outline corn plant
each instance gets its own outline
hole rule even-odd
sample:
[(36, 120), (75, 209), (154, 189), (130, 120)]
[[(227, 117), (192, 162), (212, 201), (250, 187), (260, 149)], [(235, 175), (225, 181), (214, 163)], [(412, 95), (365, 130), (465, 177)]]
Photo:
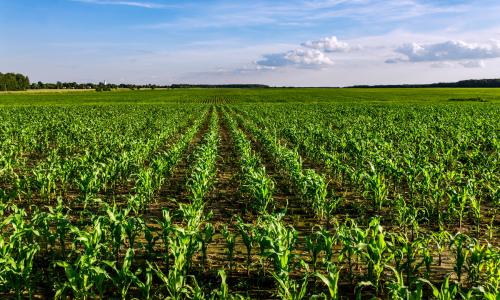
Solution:
[(229, 269), (230, 273), (232, 273), (233, 259), (235, 250), (237, 252), (239, 252), (235, 249), (236, 245), (236, 239), (239, 234), (240, 233), (236, 233), (231, 236), (231, 234), (228, 228), (225, 224), (221, 231), (221, 233), (224, 237), (227, 245), (227, 249), (225, 249), (226, 254), (229, 262)]
[(321, 236), (320, 242), (321, 240), (322, 244), (322, 250), (324, 250), (325, 254), (323, 258), (323, 264), (327, 264), (332, 261), (333, 255), (333, 248), (339, 238), (339, 235), (334, 235), (329, 231), (325, 230), (324, 228), (320, 228), (320, 231), (316, 231), (316, 235)]
[(450, 239), (449, 248), (455, 256), (454, 266), (454, 270), (457, 275), (459, 283), (461, 283), (462, 273), (464, 267), (468, 256), (470, 252), (469, 244), (470, 238), (464, 234), (458, 233)]
[(411, 280), (412, 282), (411, 276), (418, 271), (421, 266), (425, 264), (425, 260), (419, 261), (419, 254), (421, 253), (423, 240), (421, 237), (413, 241), (409, 240), (406, 236), (394, 235), (392, 236), (394, 252), (396, 260), (396, 272), (401, 273), (405, 270), (406, 280), (406, 285), (410, 286)]
[(139, 279), (139, 278), (142, 273), (142, 269), (140, 269), (132, 276), (132, 280), (134, 284), (141, 292), (144, 299), (148, 300), (152, 299), (150, 293), (153, 282), (152, 268), (146, 268), (145, 271), (145, 280), (144, 282)]
[(253, 226), (249, 224), (245, 224), (239, 216), (236, 216), (237, 222), (236, 226), (238, 227), (242, 241), (245, 246), (247, 250), (245, 257), (247, 262), (247, 277), (251, 277), (250, 276), (251, 254), (254, 244), (258, 237), (257, 235), (256, 228)]
[(27, 290), (30, 300), (33, 299), (33, 267), (35, 255), (39, 250), (39, 246), (35, 244), (28, 245), (18, 248), (18, 253), (14, 252), (16, 249), (12, 249), (10, 244), (4, 242), (0, 244), (0, 248), (2, 251), (2, 255), (0, 258), (0, 276), (7, 285), (13, 287), (14, 291), (15, 299), (19, 300), (23, 299), (23, 291)]
[(473, 212), (475, 223), (476, 221), (476, 226), (477, 238), (479, 238), (480, 234), (480, 225), (482, 221), (481, 206), (481, 197), (475, 198), (477, 197), (473, 196), (471, 197), (470, 198), (471, 208), (472, 214)]
[(309, 268), (307, 264), (303, 261), (299, 263), (305, 268), (306, 272), (304, 277), (304, 281), (301, 286), (294, 280), (290, 280), (288, 276), (279, 275), (272, 272), (271, 273), (278, 283), (278, 291), (277, 296), (285, 300), (301, 300), (305, 295), (309, 277), (310, 276), (309, 272)]
[(466, 206), (469, 202), (470, 196), (467, 190), (465, 189), (460, 190), (456, 191), (452, 189), (448, 195), (451, 200), (450, 201), (450, 209), (452, 213), (458, 215), (459, 219), (459, 227), (461, 230), (462, 226), (462, 221), (465, 211)]
[(124, 261), (120, 269), (116, 268), (116, 262), (102, 261), (107, 265), (113, 269), (116, 273), (116, 276), (109, 276), (115, 286), (118, 288), (122, 300), (125, 300), (128, 291), (132, 282), (134, 275), (130, 270), (132, 264), (134, 253), (133, 249), (129, 248), (125, 256)]
[(442, 253), (445, 249), (447, 247), (445, 247), (448, 242), (450, 238), (450, 236), (448, 232), (444, 231), (442, 232), (437, 232), (433, 233), (431, 237), (434, 242), (435, 247), (436, 245), (438, 256), (438, 265), (441, 266), (442, 262)]
[(172, 267), (166, 276), (157, 265), (155, 269), (150, 262), (146, 262), (153, 271), (154, 271), (157, 276), (163, 283), (155, 292), (154, 295), (162, 288), (165, 286), (169, 294), (169, 299), (174, 300), (181, 300), (186, 296), (190, 296), (190, 290), (187, 284), (187, 277), (183, 274), (182, 270)]
[(392, 266), (388, 266), (394, 273), (395, 280), (392, 280), (385, 283), (387, 287), (388, 291), (388, 295), (390, 296), (392, 300), (419, 300), (423, 299), (422, 282), (418, 279), (416, 279), (411, 283), (416, 282), (417, 290), (411, 291), (409, 286), (404, 286), (404, 281), (403, 274), (399, 272), (394, 268)]
[(387, 267), (389, 262), (393, 259), (394, 255), (391, 251), (389, 246), (385, 240), (385, 234), (383, 233), (383, 229), (379, 224), (379, 220), (375, 218), (370, 221), (368, 229), (371, 231), (371, 237), (368, 239), (357, 244), (358, 251), (365, 259), (368, 265), (368, 273), (367, 280), (374, 286), (377, 296), (379, 292), (379, 281), (383, 271)]
[[(84, 255), (78, 257), (74, 264), (72, 265), (64, 261), (56, 261), (55, 264), (64, 268), (67, 279), (65, 283), (56, 290), (56, 299), (61, 298), (65, 299), (69, 289), (71, 291), (75, 299), (81, 300), (92, 299), (97, 295), (102, 299), (104, 290), (103, 285), (104, 279), (109, 276), (105, 269), (99, 266), (99, 260), (96, 256)], [(97, 294), (93, 289), (94, 286), (97, 291)]]
[(382, 174), (376, 172), (372, 164), (370, 163), (371, 168), (372, 166), (372, 171), (370, 176), (365, 178), (366, 187), (362, 195), (368, 195), (371, 199), (374, 210), (378, 212), (382, 212), (382, 207), (386, 201), (389, 193), (389, 189), (385, 181), (385, 176)]
[(479, 281), (482, 271), (485, 266), (487, 262), (490, 250), (485, 244), (481, 246), (479, 242), (477, 240), (468, 246), (470, 255), (466, 257), (466, 263), (464, 267), (468, 274), (469, 283), (473, 284)]
[(158, 225), (159, 225), (161, 229), (161, 233), (160, 234), (165, 252), (164, 258), (166, 265), (166, 267), (167, 271), (170, 267), (169, 250), (169, 235), (172, 230), (172, 219), (175, 215), (176, 214), (171, 215), (169, 210), (163, 207), (162, 211), (163, 221), (157, 220), (155, 220)]
[(157, 230), (152, 227), (145, 226), (144, 229), (144, 237), (146, 241), (146, 243), (145, 244), (141, 243), (143, 249), (145, 249), (148, 253), (149, 259), (152, 259), (150, 260), (155, 259), (157, 254), (155, 250), (156, 243), (161, 239), (161, 235), (156, 235), (153, 233)]
[(421, 281), (428, 284), (431, 287), (433, 295), (436, 300), (450, 300), (455, 299), (455, 297), (458, 293), (459, 289), (459, 285), (457, 284), (450, 286), (449, 282), (450, 276), (451, 275), (447, 275), (440, 289), (439, 289), (433, 285), (433, 284), (426, 280), (422, 279)]
[(326, 265), (326, 269), (328, 274), (328, 277), (320, 273), (316, 273), (316, 272), (310, 275), (320, 278), (327, 287), (331, 298), (329, 299), (334, 300), (339, 300), (340, 298), (339, 292), (338, 289), (338, 281), (340, 277), (340, 270), (342, 269), (337, 269), (336, 265), (332, 262), (328, 261)]
[(489, 252), (486, 258), (486, 262), (485, 262), (484, 266), (486, 270), (485, 274), (486, 280), (485, 284), (488, 291), (492, 293), (500, 293), (500, 252), (498, 248), (494, 250), (490, 249), (487, 251)]
[(361, 250), (357, 245), (361, 242), (365, 240), (368, 233), (363, 231), (358, 228), (357, 223), (353, 220), (347, 220), (346, 223), (349, 222), (350, 224), (350, 228), (344, 225), (340, 227), (337, 234), (337, 238), (342, 242), (343, 246), (340, 254), (338, 260), (340, 262), (344, 260), (344, 257), (346, 257), (348, 265), (349, 273), (349, 279), (352, 285), (354, 282), (354, 268), (356, 268), (357, 263), (359, 260)]
[(220, 300), (233, 300), (237, 299), (242, 300), (244, 299), (241, 295), (237, 294), (233, 295), (229, 294), (229, 288), (226, 282), (226, 275), (223, 269), (219, 270), (218, 271), (218, 275), (221, 279), (221, 286), (220, 290), (213, 291), (208, 299), (213, 300), (217, 299)]
[(127, 221), (122, 223), (123, 230), (128, 239), (128, 248), (133, 248), (135, 244), (135, 240), (137, 236), (145, 227), (144, 221), (140, 218), (136, 218), (132, 217), (125, 220)]
[(212, 239), (215, 233), (215, 229), (211, 223), (207, 223), (205, 227), (204, 234), (203, 236), (202, 233), (196, 233), (196, 240), (197, 240), (199, 244), (199, 248), (201, 249), (202, 253), (202, 264), (204, 269), (205, 267), (207, 256), (207, 250), (208, 246), (212, 241)]
[[(115, 256), (115, 260), (118, 261), (119, 257), (119, 252), (121, 248), (125, 243), (126, 239), (125, 226), (132, 226), (136, 223), (130, 224), (126, 221), (127, 217), (130, 212), (131, 208), (127, 208), (122, 210), (119, 210), (116, 205), (111, 207), (105, 204), (105, 209), (108, 216), (109, 222), (109, 226), (110, 236), (112, 248), (112, 252)], [(129, 232), (133, 235), (132, 231)]]
[(310, 257), (313, 264), (314, 270), (315, 273), (316, 271), (316, 266), (320, 252), (323, 250), (323, 235), (318, 234), (317, 233), (315, 238), (314, 239), (313, 235), (307, 236), (305, 238), (305, 245)]

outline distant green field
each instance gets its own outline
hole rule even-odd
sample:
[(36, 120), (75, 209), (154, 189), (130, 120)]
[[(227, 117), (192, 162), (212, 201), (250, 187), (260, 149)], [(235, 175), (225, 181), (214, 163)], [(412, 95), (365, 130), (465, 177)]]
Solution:
[(0, 106), (23, 106), (40, 105), (44, 106), (57, 105), (85, 105), (108, 104), (181, 103), (229, 104), (248, 103), (334, 103), (357, 102), (408, 102), (447, 101), (451, 99), (466, 99), (479, 97), (486, 101), (493, 102), (500, 101), (500, 89), (492, 88), (462, 88), (396, 89), (295, 89), (201, 89), (179, 90), (152, 90), (99, 92), (82, 92), (43, 94), (0, 94)]

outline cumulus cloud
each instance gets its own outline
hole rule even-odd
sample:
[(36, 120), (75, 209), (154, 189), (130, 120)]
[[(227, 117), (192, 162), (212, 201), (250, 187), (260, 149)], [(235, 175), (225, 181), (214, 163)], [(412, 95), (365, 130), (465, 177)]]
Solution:
[(452, 63), (448, 62), (436, 62), (438, 63), (434, 63), (430, 65), (430, 67), (435, 68), (445, 68), (454, 67), (456, 66)]
[(476, 61), (469, 61), (459, 62), (459, 64), (466, 68), (481, 68), (485, 67), (485, 65), (484, 61), (480, 60)]
[(322, 38), (317, 41), (309, 41), (302, 44), (302, 46), (314, 49), (322, 50), (326, 52), (335, 52), (344, 53), (353, 51), (362, 50), (362, 47), (358, 45), (354, 47), (349, 46), (348, 44), (344, 42), (338, 41), (336, 37), (332, 36), (331, 38)]
[(493, 39), (486, 43), (473, 43), (469, 44), (459, 40), (449, 41), (442, 43), (428, 44), (408, 43), (395, 49), (395, 52), (397, 52), (407, 57), (404, 59), (398, 59), (401, 61), (414, 62), (437, 61), (460, 60), (468, 60), (492, 58), (496, 58), (500, 57), (500, 41)]
[(255, 64), (259, 66), (274, 67), (299, 66), (304, 67), (321, 67), (334, 65), (334, 63), (320, 51), (315, 49), (309, 50), (300, 50), (293, 50), (286, 52), (282, 53), (278, 53), (264, 54), (263, 56), (264, 60), (254, 61), (254, 65)]

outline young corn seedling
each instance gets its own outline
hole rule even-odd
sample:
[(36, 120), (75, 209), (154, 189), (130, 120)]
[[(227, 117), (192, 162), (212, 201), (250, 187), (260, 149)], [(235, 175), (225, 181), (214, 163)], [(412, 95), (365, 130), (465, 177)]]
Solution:
[(439, 300), (451, 300), (455, 299), (456, 295), (458, 294), (459, 288), (459, 284), (455, 284), (450, 287), (449, 280), (451, 275), (447, 275), (440, 289), (436, 288), (433, 284), (426, 280), (422, 279), (420, 280), (425, 283), (426, 283), (431, 287), (434, 298), (434, 299)]
[(154, 269), (150, 262), (146, 262), (153, 271), (154, 271), (157, 276), (163, 283), (155, 292), (154, 295), (163, 288), (166, 287), (169, 295), (168, 299), (175, 300), (180, 300), (190, 296), (190, 290), (187, 284), (187, 277), (183, 274), (182, 270), (172, 267), (169, 271), (168, 275), (165, 275), (157, 265)]
[(132, 217), (126, 220), (126, 222), (122, 223), (123, 229), (128, 239), (128, 248), (133, 248), (135, 244), (135, 240), (137, 236), (145, 227), (144, 221), (140, 218), (136, 218)]
[(323, 236), (319, 234), (316, 234), (316, 236), (314, 240), (313, 235), (307, 236), (305, 238), (305, 244), (314, 267), (314, 272), (316, 272), (316, 266), (318, 258), (320, 253), (323, 249)]
[(442, 254), (445, 249), (446, 244), (450, 241), (450, 236), (448, 232), (444, 231), (442, 232), (436, 232), (432, 234), (431, 238), (432, 238), (437, 249), (438, 257), (438, 265), (441, 266), (442, 264)]
[(200, 233), (196, 233), (196, 239), (202, 252), (202, 262), (203, 268), (205, 268), (207, 257), (207, 252), (208, 246), (212, 241), (212, 239), (215, 233), (215, 229), (211, 223), (207, 223), (205, 227), (204, 234)]
[(397, 243), (394, 244), (395, 252), (401, 255), (397, 255), (405, 259), (404, 263), (400, 265), (397, 262), (396, 267), (397, 272), (401, 272), (404, 270), (406, 274), (406, 285), (410, 286), (411, 281), (411, 276), (418, 271), (425, 262), (424, 260), (417, 263), (418, 259), (418, 255), (420, 254), (422, 247), (422, 239), (418, 238), (417, 240), (411, 241), (405, 236), (396, 236), (392, 239)]
[(244, 224), (242, 220), (239, 216), (236, 217), (238, 224), (237, 222), (237, 226), (240, 232), (240, 236), (242, 237), (242, 241), (245, 246), (247, 250), (246, 256), (247, 266), (247, 277), (250, 277), (251, 254), (251, 252), (254, 246), (254, 242), (256, 241), (258, 236), (257, 235), (255, 227), (249, 224)]
[(33, 268), (35, 255), (39, 250), (39, 246), (35, 244), (24, 246), (18, 248), (19, 252), (14, 254), (12, 251), (12, 246), (4, 242), (2, 237), (2, 243), (0, 245), (0, 250), (2, 250), (0, 258), (0, 281), (4, 281), (14, 288), (15, 299), (19, 300), (23, 299), (23, 291), (27, 290), (29, 298), (31, 300), (33, 299)]
[(56, 290), (56, 299), (60, 298), (64, 299), (69, 289), (75, 298), (79, 300), (93, 299), (96, 295), (92, 288), (95, 286), (100, 297), (103, 297), (103, 283), (105, 278), (109, 277), (105, 269), (98, 266), (99, 260), (96, 256), (83, 255), (83, 256), (78, 257), (74, 264), (72, 265), (64, 261), (57, 261), (55, 264), (65, 269), (65, 273), (67, 277), (67, 280), (60, 288)]
[(450, 209), (452, 210), (452, 214), (457, 214), (459, 218), (459, 227), (461, 230), (462, 226), (462, 221), (465, 211), (466, 206), (469, 202), (470, 197), (469, 196), (468, 192), (466, 189), (462, 189), (462, 191), (459, 190), (458, 192), (452, 189), (450, 194), (448, 194), (448, 195), (450, 199)]
[(278, 291), (279, 291), (277, 295), (282, 299), (287, 300), (301, 300), (305, 295), (309, 277), (310, 276), (309, 272), (309, 268), (307, 264), (303, 261), (299, 263), (306, 269), (306, 273), (304, 277), (304, 281), (301, 287), (295, 280), (291, 280), (288, 276), (278, 275), (272, 272), (271, 273), (278, 283)]
[(323, 264), (327, 264), (332, 261), (333, 253), (333, 248), (336, 243), (339, 236), (337, 235), (332, 235), (332, 233), (322, 228), (319, 229), (321, 230), (316, 232), (317, 235), (321, 236), (322, 248), (325, 252), (325, 254), (323, 258)]
[(390, 296), (392, 300), (419, 300), (423, 299), (422, 283), (417, 279), (411, 282), (416, 282), (417, 290), (413, 291), (410, 290), (410, 287), (404, 285), (403, 273), (399, 273), (396, 269), (391, 266), (387, 266), (394, 272), (395, 279), (385, 283), (387, 287), (388, 291), (388, 295)]
[(487, 262), (490, 250), (486, 245), (481, 246), (479, 242), (475, 241), (474, 243), (468, 246), (470, 255), (466, 257), (466, 263), (465, 268), (468, 274), (468, 278), (471, 285), (475, 283), (479, 282), (480, 278), (482, 274), (482, 271)]
[(470, 251), (469, 247), (469, 242), (470, 238), (464, 234), (458, 233), (450, 239), (449, 249), (455, 254), (454, 270), (457, 275), (459, 284), (461, 283), (462, 273), (462, 269), (463, 269)]
[(476, 228), (477, 236), (478, 240), (480, 236), (480, 227), (482, 219), (481, 208), (481, 202), (482, 198), (481, 197), (475, 198), (477, 197), (474, 196), (470, 197), (471, 210), (474, 216), (474, 219), (476, 223)]
[[(394, 255), (390, 249), (391, 245), (386, 243), (385, 238), (385, 234), (383, 233), (383, 229), (379, 224), (379, 220), (375, 218), (370, 221), (368, 230), (371, 230), (371, 237), (367, 240), (357, 244), (358, 252), (364, 257), (368, 265), (368, 279), (375, 289), (377, 297), (379, 293), (379, 283), (383, 270), (387, 267), (389, 262), (393, 259)], [(362, 282), (358, 286), (366, 284)]]
[(316, 276), (316, 277), (320, 278), (327, 287), (331, 298), (329, 299), (334, 300), (339, 300), (340, 298), (338, 287), (338, 281), (340, 277), (340, 269), (337, 269), (336, 265), (332, 262), (328, 261), (326, 265), (327, 273), (328, 273), (328, 277), (322, 274), (318, 273), (313, 273), (312, 276)]
[(154, 248), (155, 248), (157, 241), (161, 239), (162, 238), (158, 235), (153, 234), (157, 230), (152, 227), (145, 226), (144, 229), (144, 237), (146, 241), (146, 243), (145, 244), (141, 243), (143, 249), (146, 249), (148, 253), (149, 259), (152, 260), (156, 258), (157, 254)]
[(165, 221), (155, 220), (158, 225), (160, 226), (161, 230), (160, 235), (163, 243), (163, 247), (165, 250), (165, 254), (164, 258), (166, 265), (166, 270), (169, 270), (170, 266), (169, 253), (169, 241), (170, 243), (169, 235), (172, 230), (172, 219), (175, 215), (176, 214), (170, 215), (170, 211), (166, 208), (162, 209), (163, 220)]
[(152, 271), (151, 267), (145, 269), (145, 275), (144, 277), (145, 281), (144, 282), (139, 279), (140, 276), (141, 278), (142, 273), (142, 269), (139, 269), (132, 277), (132, 281), (137, 288), (141, 291), (143, 298), (144, 299), (148, 300), (152, 299), (150, 293), (153, 282), (153, 278)]
[(340, 255), (338, 259), (339, 262), (343, 261), (345, 255), (346, 259), (347, 257), (349, 272), (349, 279), (352, 285), (354, 282), (354, 268), (355, 268), (360, 256), (360, 250), (357, 246), (358, 242), (360, 242), (366, 239), (366, 233), (358, 228), (356, 222), (353, 220), (348, 220), (350, 223), (350, 228), (344, 225), (340, 227), (337, 234), (337, 238), (342, 242), (343, 246)]
[(125, 229), (126, 223), (129, 224), (126, 220), (131, 208), (128, 208), (121, 210), (117, 208), (116, 204), (112, 207), (105, 205), (106, 212), (108, 216), (109, 222), (109, 227), (112, 249), (112, 253), (114, 253), (117, 262), (119, 258), (119, 252), (121, 248), (125, 243), (126, 239)]
[(125, 300), (128, 291), (132, 282), (134, 275), (130, 270), (132, 263), (134, 254), (132, 248), (128, 249), (123, 262), (121, 269), (118, 270), (116, 267), (116, 262), (102, 261), (116, 271), (116, 277), (110, 277), (113, 283), (118, 289), (122, 300)]
[(221, 286), (220, 290), (214, 291), (212, 293), (208, 299), (213, 300), (217, 299), (218, 300), (234, 300), (236, 299), (241, 300), (245, 299), (240, 295), (239, 294), (233, 295), (229, 294), (229, 288), (226, 282), (226, 275), (223, 269), (219, 270), (218, 269), (218, 274), (221, 279)]
[(375, 173), (375, 169), (371, 163), (369, 164), (372, 168), (372, 172), (371, 176), (365, 179), (366, 185), (365, 190), (363, 194), (365, 195), (369, 195), (372, 201), (372, 205), (375, 211), (380, 212), (382, 211), (382, 207), (386, 201), (389, 193), (389, 188), (385, 181), (385, 176), (381, 174)]
[(233, 259), (235, 250), (237, 252), (239, 252), (235, 249), (236, 245), (236, 239), (239, 234), (235, 233), (232, 237), (230, 232), (228, 229), (227, 225), (224, 225), (223, 229), (222, 227), (221, 233), (224, 237), (226, 241), (227, 245), (227, 249), (225, 249), (226, 254), (229, 261), (229, 266), (230, 266), (229, 270), (231, 274), (232, 273)]

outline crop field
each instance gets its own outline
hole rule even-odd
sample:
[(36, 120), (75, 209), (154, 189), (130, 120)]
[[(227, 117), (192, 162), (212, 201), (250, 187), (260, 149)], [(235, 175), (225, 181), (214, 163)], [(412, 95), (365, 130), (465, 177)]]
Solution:
[(0, 299), (290, 299), (392, 299), (399, 300), (438, 299), (500, 299), (500, 250), (498, 225), (500, 221), (500, 89), (327, 89), (207, 90), (185, 90), (92, 92), (33, 95), (0, 95), (0, 234)]

